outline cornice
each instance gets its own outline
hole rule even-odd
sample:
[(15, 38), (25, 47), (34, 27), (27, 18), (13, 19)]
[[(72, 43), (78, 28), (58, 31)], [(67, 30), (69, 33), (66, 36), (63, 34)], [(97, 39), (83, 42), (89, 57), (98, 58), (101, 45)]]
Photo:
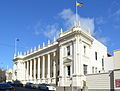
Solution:
[(92, 38), (91, 34), (87, 32), (79, 27), (73, 27), (73, 28), (63, 33), (62, 32), (62, 36), (59, 36), (61, 37), (56, 40), (59, 42), (69, 37), (82, 36), (86, 38), (92, 42), (93, 42), (94, 39)]
[(52, 45), (46, 46), (43, 48), (39, 50), (38, 48), (38, 50), (27, 55), (23, 58), (24, 60), (28, 58), (33, 58), (33, 57), (38, 55), (41, 54), (45, 54), (45, 52), (48, 53), (50, 51), (55, 49), (56, 50), (57, 50), (58, 44), (57, 42), (56, 44)]

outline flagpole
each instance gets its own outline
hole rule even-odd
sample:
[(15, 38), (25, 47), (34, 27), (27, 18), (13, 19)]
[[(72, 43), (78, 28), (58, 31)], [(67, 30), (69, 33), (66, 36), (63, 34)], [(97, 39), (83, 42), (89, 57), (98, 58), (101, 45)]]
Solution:
[[(78, 20), (77, 14), (78, 16), (77, 4), (76, 6), (76, 24)], [(77, 3), (77, 1), (78, 0), (76, 0), (76, 5)]]
[(16, 56), (17, 49), (16, 45), (17, 47), (16, 39), (15, 37), (14, 44), (14, 48), (15, 46), (14, 52)]

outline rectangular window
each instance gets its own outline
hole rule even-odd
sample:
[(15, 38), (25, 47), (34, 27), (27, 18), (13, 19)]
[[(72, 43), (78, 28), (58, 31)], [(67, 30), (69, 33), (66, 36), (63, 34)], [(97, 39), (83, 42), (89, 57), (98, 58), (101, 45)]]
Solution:
[(87, 65), (84, 64), (83, 67), (84, 75), (88, 74), (87, 73)]
[(70, 46), (67, 46), (67, 55), (70, 56)]
[(95, 52), (95, 58), (97, 61), (97, 52)]
[(94, 67), (92, 67), (92, 72), (94, 75)]
[(102, 57), (102, 70), (104, 70), (104, 59)]
[(71, 72), (70, 67), (70, 66), (67, 66), (68, 76), (70, 76), (70, 70)]
[(64, 54), (62, 55), (66, 56), (66, 48), (64, 46)]
[(84, 55), (86, 55), (86, 46), (84, 46)]
[(97, 73), (97, 66), (95, 69), (95, 73)]

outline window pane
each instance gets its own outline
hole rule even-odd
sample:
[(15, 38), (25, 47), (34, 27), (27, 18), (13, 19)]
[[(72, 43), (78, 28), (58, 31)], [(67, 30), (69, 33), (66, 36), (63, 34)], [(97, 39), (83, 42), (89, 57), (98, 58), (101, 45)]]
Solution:
[(83, 65), (84, 73), (85, 76), (87, 73), (87, 65)]
[(69, 57), (70, 53), (70, 46), (67, 46), (67, 54)]
[(86, 46), (84, 46), (84, 55), (86, 55)]
[(95, 52), (95, 58), (97, 61), (97, 52)]
[(69, 77), (70, 75), (70, 66), (67, 66), (68, 74)]

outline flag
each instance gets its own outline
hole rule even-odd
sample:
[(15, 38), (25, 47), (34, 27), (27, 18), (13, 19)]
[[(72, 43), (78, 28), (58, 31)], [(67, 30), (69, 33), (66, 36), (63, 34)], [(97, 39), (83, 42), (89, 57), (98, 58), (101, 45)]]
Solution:
[(83, 6), (83, 3), (76, 3), (76, 6)]
[(16, 41), (19, 41), (21, 39), (17, 38), (16, 37)]

